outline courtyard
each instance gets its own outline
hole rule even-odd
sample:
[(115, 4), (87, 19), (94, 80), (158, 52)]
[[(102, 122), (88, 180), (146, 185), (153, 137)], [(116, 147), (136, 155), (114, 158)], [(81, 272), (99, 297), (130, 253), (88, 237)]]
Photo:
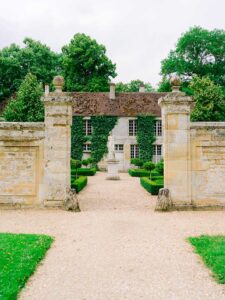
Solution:
[(141, 187), (138, 178), (131, 177), (127, 174), (121, 174), (121, 181), (105, 181), (106, 173), (99, 172), (96, 176), (89, 177), (89, 184), (79, 195), (81, 213), (75, 213), (56, 209), (48, 210), (0, 210), (0, 232), (48, 234), (56, 239), (44, 259), (26, 285), (19, 298), (23, 300), (28, 299), (81, 300), (160, 299), (225, 299), (225, 287), (215, 282), (209, 271), (194, 252), (190, 244), (186, 241), (187, 237), (205, 234), (214, 235), (225, 234), (224, 211), (214, 211), (155, 213), (154, 209), (156, 198), (152, 196)]

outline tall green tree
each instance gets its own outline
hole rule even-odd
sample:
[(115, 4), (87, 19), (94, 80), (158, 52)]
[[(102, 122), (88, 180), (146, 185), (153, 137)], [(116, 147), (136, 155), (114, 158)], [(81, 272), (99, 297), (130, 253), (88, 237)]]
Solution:
[(41, 100), (42, 93), (42, 88), (36, 77), (29, 72), (20, 86), (16, 99), (12, 99), (8, 104), (3, 112), (3, 116), (6, 121), (15, 122), (36, 122), (44, 120), (44, 106)]
[(225, 121), (225, 97), (221, 86), (217, 85), (208, 77), (202, 77), (202, 78), (195, 76), (191, 82), (190, 86), (194, 93), (195, 106), (191, 114), (192, 121)]
[(207, 76), (214, 82), (219, 85), (225, 88), (225, 31), (216, 29), (211, 31), (198, 27), (191, 28), (178, 39), (175, 50), (170, 51), (168, 57), (161, 62), (161, 74), (164, 76), (159, 88), (160, 91), (166, 91), (169, 89), (168, 82), (168, 78), (174, 73), (180, 76), (183, 82), (184, 88), (187, 88), (189, 83), (195, 74), (200, 77)]
[(24, 41), (24, 47), (22, 48), (17, 45), (13, 44), (8, 47), (3, 48), (0, 52), (0, 101), (5, 98), (10, 97), (13, 93), (17, 91), (19, 87), (26, 75), (30, 72), (37, 77), (37, 79), (43, 83), (51, 83), (52, 79), (56, 74), (61, 72), (60, 61), (60, 55), (57, 54), (50, 50), (50, 48), (43, 44), (38, 41), (35, 41), (27, 37)]
[(138, 79), (137, 80), (133, 80), (128, 83), (126, 83), (120, 82), (116, 84), (116, 91), (121, 92), (138, 92), (141, 85), (144, 85), (147, 92), (152, 92), (153, 90), (153, 88), (150, 83), (145, 83), (142, 81)]
[(69, 91), (108, 91), (109, 85), (110, 77), (114, 78), (116, 75), (116, 66), (106, 55), (106, 50), (105, 46), (97, 43), (97, 41), (84, 34), (77, 33), (70, 42), (70, 43), (62, 48), (62, 61), (63, 69), (65, 80), (65, 88)]

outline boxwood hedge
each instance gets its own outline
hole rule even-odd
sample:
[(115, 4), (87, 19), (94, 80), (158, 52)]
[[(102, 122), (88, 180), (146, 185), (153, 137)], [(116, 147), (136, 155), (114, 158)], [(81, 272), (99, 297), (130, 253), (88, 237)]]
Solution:
[[(130, 176), (135, 177), (149, 177), (149, 173), (150, 175), (149, 171), (142, 169), (129, 169), (128, 172)], [(158, 172), (155, 170), (154, 169), (151, 173), (151, 176), (152, 178), (156, 176), (159, 176)]]
[[(94, 176), (96, 173), (96, 168), (92, 167), (94, 168), (78, 168), (77, 173), (77, 175), (86, 176)], [(76, 170), (72, 168), (71, 169), (71, 175), (76, 175)]]
[(74, 176), (71, 176), (71, 188), (75, 189), (78, 194), (87, 184), (87, 176), (81, 176), (76, 179)]
[(164, 187), (163, 177), (158, 176), (156, 180), (150, 180), (149, 178), (145, 177), (140, 178), (140, 182), (143, 187), (150, 193), (153, 195), (158, 195), (159, 189)]

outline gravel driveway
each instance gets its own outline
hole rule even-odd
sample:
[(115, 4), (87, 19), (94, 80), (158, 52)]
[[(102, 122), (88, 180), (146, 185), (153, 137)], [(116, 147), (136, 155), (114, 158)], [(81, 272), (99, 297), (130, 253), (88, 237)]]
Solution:
[(173, 300), (177, 299), (200, 300), (225, 300), (225, 286), (217, 284), (211, 277), (209, 271), (203, 265), (197, 255), (193, 253), (191, 246), (186, 241), (186, 237), (203, 234), (225, 234), (225, 212), (185, 212), (155, 213), (153, 209), (155, 198), (149, 195), (139, 184), (139, 179), (130, 177), (126, 174), (122, 174), (122, 180), (117, 182), (113, 181), (105, 181), (105, 173), (100, 173), (93, 177), (89, 177), (89, 185), (79, 196), (82, 213), (74, 213), (57, 210), (6, 210), (0, 211), (0, 232), (42, 233), (54, 236), (55, 240), (45, 259), (22, 292), (19, 299), (26, 300), (132, 300), (144, 299), (149, 300)]

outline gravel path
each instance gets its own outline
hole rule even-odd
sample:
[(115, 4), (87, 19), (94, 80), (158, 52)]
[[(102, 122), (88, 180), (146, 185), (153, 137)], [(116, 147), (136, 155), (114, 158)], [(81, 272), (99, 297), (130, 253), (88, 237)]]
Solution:
[(173, 300), (178, 299), (187, 300), (225, 300), (225, 286), (217, 284), (211, 277), (209, 272), (204, 266), (185, 239), (189, 236), (204, 234), (225, 234), (225, 212), (185, 212), (155, 213), (153, 210), (155, 198), (150, 196), (139, 184), (139, 180), (122, 173), (122, 180), (117, 182), (106, 181), (104, 172), (90, 179), (88, 187), (80, 193), (81, 213), (71, 213), (59, 210), (16, 210), (0, 211), (0, 232), (46, 233), (55, 237), (55, 241), (42, 264), (21, 293), (20, 300), (135, 300), (141, 299), (152, 300)]

